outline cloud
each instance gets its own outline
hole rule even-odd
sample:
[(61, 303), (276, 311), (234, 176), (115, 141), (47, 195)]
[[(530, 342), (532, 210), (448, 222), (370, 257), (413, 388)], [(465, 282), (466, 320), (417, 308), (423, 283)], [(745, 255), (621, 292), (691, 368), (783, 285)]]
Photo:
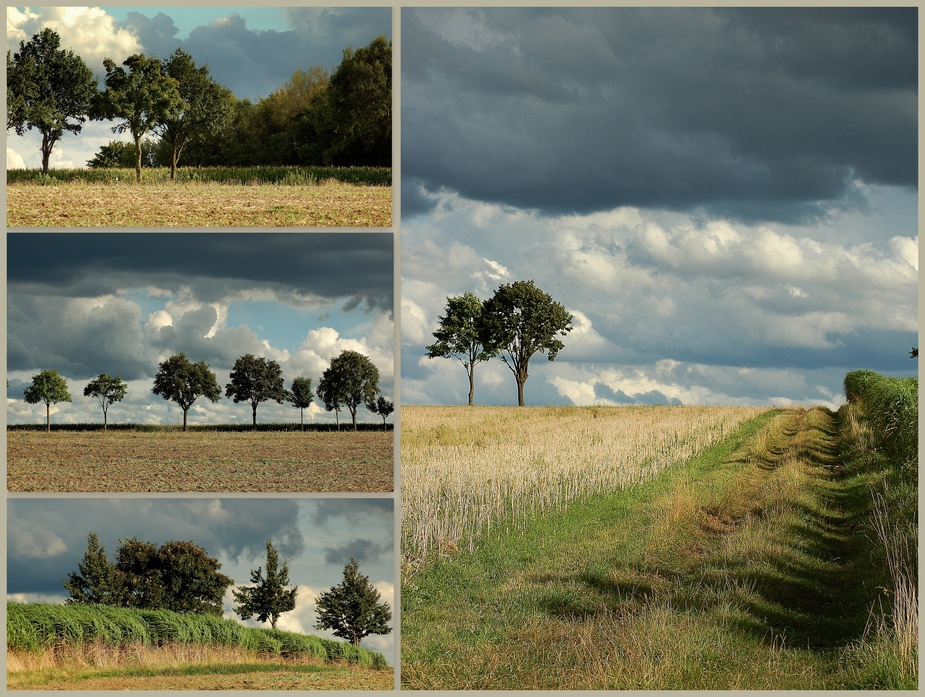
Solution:
[(835, 207), (856, 207), (863, 184), (915, 187), (917, 127), (917, 43), (914, 8), (868, 11), (852, 8), (589, 8), (488, 9), (414, 8), (402, 12), (403, 128), (414, 136), (402, 140), (403, 211), (407, 217), (433, 210), (435, 195), (448, 190), (467, 198), (556, 215), (630, 207), (690, 212), (749, 221), (800, 222), (825, 218)]

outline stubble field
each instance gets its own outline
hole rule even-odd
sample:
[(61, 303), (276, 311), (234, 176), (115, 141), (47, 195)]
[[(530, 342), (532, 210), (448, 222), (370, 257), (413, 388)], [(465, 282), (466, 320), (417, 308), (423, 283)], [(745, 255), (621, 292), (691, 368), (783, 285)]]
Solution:
[(393, 491), (393, 433), (389, 431), (298, 432), (122, 431), (12, 431), (7, 431), (7, 489), (16, 492), (385, 492)]
[(278, 227), (299, 226), (322, 227), (389, 227), (392, 223), (392, 190), (390, 186), (357, 185), (331, 181), (316, 185), (236, 184), (213, 182), (145, 183), (139, 185), (123, 182), (117, 184), (76, 180), (49, 186), (27, 183), (7, 185), (7, 223), (9, 227), (127, 227), (146, 226), (169, 227)]

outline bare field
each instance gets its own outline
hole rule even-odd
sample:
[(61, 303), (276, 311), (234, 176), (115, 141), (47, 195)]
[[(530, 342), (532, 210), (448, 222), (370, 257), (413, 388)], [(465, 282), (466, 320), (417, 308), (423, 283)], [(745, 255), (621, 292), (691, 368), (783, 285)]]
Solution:
[(65, 431), (39, 432), (11, 430), (7, 432), (7, 489), (14, 492), (389, 492), (393, 491), (393, 432), (205, 432)]
[(50, 186), (22, 183), (7, 185), (7, 226), (12, 227), (97, 227), (101, 226), (128, 227), (144, 226), (169, 227), (219, 226), (224, 227), (278, 227), (299, 226), (322, 227), (388, 227), (392, 225), (392, 188), (383, 186), (367, 186), (330, 182), (314, 185), (245, 185), (204, 182), (116, 184), (76, 181)]
[(431, 407), (405, 406), (402, 412), (402, 549), (408, 560), (422, 560), (429, 554), (472, 547), (479, 535), (521, 524), (538, 513), (567, 506), (569, 501), (617, 491), (649, 480), (665, 468), (688, 459), (730, 434), (738, 425), (768, 409), (748, 407)]

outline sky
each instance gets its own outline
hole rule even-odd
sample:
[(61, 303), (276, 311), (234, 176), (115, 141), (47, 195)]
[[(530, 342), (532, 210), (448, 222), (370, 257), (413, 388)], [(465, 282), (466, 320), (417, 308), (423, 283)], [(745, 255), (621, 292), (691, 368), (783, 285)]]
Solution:
[[(315, 598), (343, 580), (343, 570), (352, 555), (361, 571), (380, 593), (382, 600), (394, 606), (394, 516), (392, 499), (360, 498), (128, 498), (16, 498), (7, 500), (7, 596), (10, 601), (60, 603), (69, 596), (61, 580), (76, 571), (83, 558), (89, 533), (95, 531), (110, 560), (114, 559), (120, 539), (135, 538), (161, 545), (169, 541), (193, 541), (221, 563), (220, 572), (235, 580), (235, 586), (250, 584), (251, 571), (266, 567), (266, 542), (269, 538), (288, 567), (290, 583), (298, 587), (295, 610), (280, 616), (277, 629), (334, 638), (329, 630), (316, 630)], [(372, 635), (361, 642), (363, 647), (382, 652), (394, 664), (394, 635)], [(230, 586), (224, 599), (224, 617), (241, 621), (233, 611), (235, 603)], [(251, 619), (242, 623), (251, 626), (270, 626)]]
[[(103, 423), (102, 408), (94, 398), (83, 396), (83, 387), (101, 373), (120, 377), (129, 385), (125, 399), (109, 407), (109, 423), (180, 424), (183, 416), (180, 406), (150, 392), (160, 362), (181, 351), (193, 362), (205, 361), (216, 375), (223, 393), (236, 358), (249, 353), (279, 362), (287, 389), (296, 376), (311, 377), (313, 390), (332, 359), (346, 349), (364, 353), (379, 370), (381, 394), (394, 401), (393, 235), (389, 233), (7, 233), (7, 419), (10, 424), (45, 423), (45, 404), (27, 405), (22, 393), (41, 370), (55, 370), (66, 379), (73, 402), (52, 405), (52, 423)], [(252, 423), (251, 406), (225, 397), (215, 404), (201, 396), (189, 410), (189, 423)], [(257, 422), (299, 422), (299, 411), (288, 403), (263, 402), (258, 406)], [(314, 402), (305, 412), (305, 422), (333, 422), (336, 416)], [(381, 418), (360, 407), (357, 420), (379, 423)]]
[[(7, 7), (7, 49), (17, 52), (21, 43), (49, 26), (61, 36), (61, 47), (78, 53), (104, 86), (103, 60), (108, 57), (120, 64), (129, 56), (140, 53), (165, 59), (177, 48), (184, 48), (198, 65), (208, 65), (213, 78), (230, 89), (238, 98), (261, 99), (285, 84), (296, 70), (321, 66), (333, 72), (341, 62), (344, 48), (360, 48), (383, 34), (391, 40), (392, 12), (390, 7), (106, 7)], [(113, 133), (109, 122), (86, 122), (80, 134), (66, 134), (52, 152), (50, 166), (58, 168), (84, 167), (101, 146), (113, 140), (130, 140), (130, 135)], [(32, 130), (21, 138), (10, 132), (7, 137), (7, 168), (41, 167), (40, 137)]]
[[(674, 404), (839, 405), (845, 372), (863, 367), (896, 376), (918, 374), (909, 350), (918, 345), (917, 9), (913, 8), (414, 8), (402, 10), (401, 270), (402, 404), (465, 404), (469, 388), (465, 370), (457, 360), (424, 357), (448, 298), (469, 291), (486, 300), (503, 284), (530, 279), (573, 314), (573, 327), (554, 363), (534, 355), (525, 389), (526, 404)], [(500, 358), (476, 365), (475, 404), (516, 404), (516, 382)]]

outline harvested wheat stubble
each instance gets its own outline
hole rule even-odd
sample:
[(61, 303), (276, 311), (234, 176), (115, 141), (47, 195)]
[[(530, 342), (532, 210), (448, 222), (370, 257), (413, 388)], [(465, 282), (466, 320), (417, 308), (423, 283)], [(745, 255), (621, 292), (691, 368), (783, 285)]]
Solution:
[(12, 430), (7, 432), (7, 487), (9, 491), (96, 492), (387, 492), (393, 491), (393, 434), (389, 432), (195, 432), (73, 431), (33, 432)]
[(392, 225), (391, 205), (392, 193), (391, 187), (353, 185), (333, 182), (315, 186), (292, 186), (270, 185), (247, 186), (209, 182), (186, 182), (179, 184), (109, 184), (78, 181), (54, 186), (19, 184), (7, 186), (7, 223), (9, 227), (78, 226), (114, 226), (118, 227), (155, 226), (161, 227), (192, 226), (252, 227), (257, 226), (387, 227)]

